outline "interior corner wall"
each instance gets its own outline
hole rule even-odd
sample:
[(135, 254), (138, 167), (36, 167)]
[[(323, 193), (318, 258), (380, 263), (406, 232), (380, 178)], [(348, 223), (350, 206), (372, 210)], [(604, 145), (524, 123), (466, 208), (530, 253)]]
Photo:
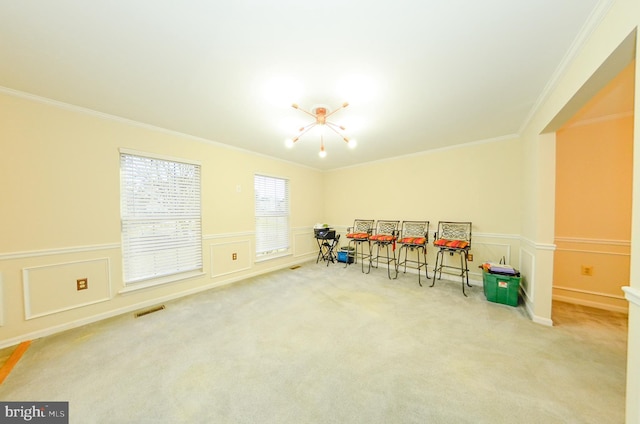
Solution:
[(522, 137), (520, 148), (522, 167), (521, 171), (523, 175), (521, 213), (521, 227), (522, 283), (528, 288), (525, 305), (534, 322), (551, 326), (551, 303), (553, 260), (555, 247), (553, 243), (554, 227), (553, 215), (554, 205), (555, 171), (555, 133), (537, 134), (524, 133)]
[[(0, 178), (2, 182), (0, 218), (0, 271), (4, 300), (0, 306), (0, 348), (97, 320), (156, 304), (314, 258), (317, 248), (312, 229), (313, 224), (322, 220), (323, 200), (314, 194), (323, 191), (323, 174), (319, 171), (193, 138), (25, 95), (0, 92), (0, 141), (2, 148), (0, 159)], [(120, 234), (120, 148), (201, 162), (201, 185), (203, 241), (203, 274), (199, 277), (127, 293), (123, 292)], [(291, 255), (262, 262), (255, 262), (253, 177), (255, 173), (284, 177), (290, 180), (291, 214)], [(76, 279), (88, 277), (88, 290), (76, 291)], [(237, 260), (233, 260), (232, 253), (237, 253)]]

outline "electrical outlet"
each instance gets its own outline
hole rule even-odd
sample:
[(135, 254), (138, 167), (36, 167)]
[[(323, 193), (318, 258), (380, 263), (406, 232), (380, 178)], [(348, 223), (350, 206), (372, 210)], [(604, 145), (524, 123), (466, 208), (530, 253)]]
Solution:
[(585, 276), (593, 276), (593, 266), (588, 266), (582, 265), (581, 268), (581, 274)]
[(81, 279), (77, 279), (77, 291), (84, 290), (88, 289), (88, 280), (87, 278), (83, 278)]
[(473, 261), (473, 255), (472, 253), (468, 253), (467, 256), (467, 260), (469, 261)]
[(237, 260), (237, 253), (232, 253), (232, 260)]

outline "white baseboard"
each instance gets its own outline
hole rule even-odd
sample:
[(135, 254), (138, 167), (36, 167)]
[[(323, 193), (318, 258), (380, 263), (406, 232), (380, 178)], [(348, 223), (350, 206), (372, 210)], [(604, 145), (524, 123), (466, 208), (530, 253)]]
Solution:
[(553, 295), (552, 298), (553, 300), (562, 301), (562, 302), (574, 304), (591, 307), (598, 309), (606, 310), (614, 312), (628, 313), (628, 309), (627, 307), (611, 305), (595, 301), (592, 301), (559, 295)]
[(539, 324), (547, 326), (553, 326), (553, 321), (550, 319), (539, 317), (534, 315), (530, 315), (533, 322)]

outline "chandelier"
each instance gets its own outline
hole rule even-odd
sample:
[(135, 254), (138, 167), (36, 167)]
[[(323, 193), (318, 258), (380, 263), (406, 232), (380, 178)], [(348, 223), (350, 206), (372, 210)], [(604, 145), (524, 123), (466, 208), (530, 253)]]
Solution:
[[(305, 113), (314, 118), (314, 121), (307, 125), (300, 128), (297, 136), (286, 140), (287, 147), (291, 147), (305, 134), (313, 128), (320, 125), (329, 128), (345, 141), (350, 148), (354, 148), (356, 144), (356, 141), (346, 136), (341, 132), (346, 130), (345, 126), (341, 126), (327, 120), (332, 115), (342, 109), (346, 108), (349, 104), (348, 102), (344, 102), (341, 106), (333, 111), (329, 112), (325, 106), (318, 106), (309, 111), (300, 108), (298, 104), (294, 103), (292, 107)], [(326, 153), (322, 133), (320, 136), (320, 147), (319, 156), (322, 158), (326, 157)]]

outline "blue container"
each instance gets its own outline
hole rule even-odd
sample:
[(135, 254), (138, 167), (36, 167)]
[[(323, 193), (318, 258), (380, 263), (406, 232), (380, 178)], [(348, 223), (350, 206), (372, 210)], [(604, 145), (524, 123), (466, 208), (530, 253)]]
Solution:
[(354, 258), (352, 254), (351, 253), (350, 255), (348, 251), (339, 251), (337, 255), (338, 262), (348, 263), (352, 263), (354, 262)]

